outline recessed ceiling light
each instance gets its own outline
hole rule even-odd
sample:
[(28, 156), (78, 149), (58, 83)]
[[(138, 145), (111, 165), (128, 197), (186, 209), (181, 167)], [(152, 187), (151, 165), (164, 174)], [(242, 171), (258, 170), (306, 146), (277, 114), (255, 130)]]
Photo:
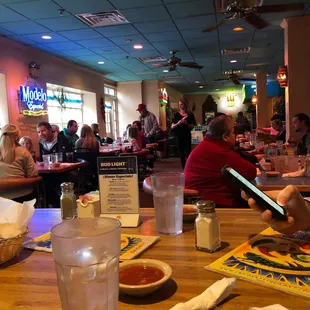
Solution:
[(52, 37), (47, 35), (43, 35), (42, 38), (43, 39), (48, 40), (52, 39)]
[(201, 89), (205, 87), (202, 85), (199, 86), (200, 90)]
[(104, 64), (104, 61), (98, 61), (98, 64)]
[(244, 28), (242, 27), (238, 27), (240, 26), (233, 28), (234, 33), (235, 32), (239, 32), (244, 30)]
[(196, 84), (199, 84), (201, 82), (199, 81), (195, 81)]
[(237, 60), (231, 60), (230, 63), (237, 63)]
[(143, 45), (141, 44), (136, 44), (132, 46), (134, 47), (132, 48), (137, 49), (143, 49)]
[(162, 71), (164, 72), (165, 73), (166, 73), (170, 71), (166, 69)]
[(214, 89), (217, 91), (221, 90), (217, 88), (218, 89)]

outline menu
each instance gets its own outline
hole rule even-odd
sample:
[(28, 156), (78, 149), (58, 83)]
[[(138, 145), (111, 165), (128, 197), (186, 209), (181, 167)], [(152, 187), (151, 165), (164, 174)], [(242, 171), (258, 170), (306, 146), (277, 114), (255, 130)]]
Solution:
[(101, 207), (101, 216), (116, 218), (121, 222), (123, 227), (136, 227), (140, 224), (139, 209), (139, 200), (138, 177), (137, 159), (134, 155), (129, 157), (102, 157), (98, 158), (98, 166), (99, 184)]

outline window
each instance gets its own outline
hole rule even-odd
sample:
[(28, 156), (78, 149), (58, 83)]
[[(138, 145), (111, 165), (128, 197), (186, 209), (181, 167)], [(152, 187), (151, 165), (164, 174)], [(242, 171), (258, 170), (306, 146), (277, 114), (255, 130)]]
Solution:
[(52, 84), (47, 84), (47, 91), (48, 99), (47, 104), (49, 120), (50, 124), (55, 124), (59, 126), (60, 130), (62, 130), (62, 128), (66, 128), (68, 121), (72, 119), (78, 122), (78, 126), (82, 125), (83, 121), (83, 96), (80, 90), (74, 89)]
[(104, 86), (105, 100), (105, 114), (106, 124), (106, 134), (115, 139), (118, 137), (118, 128), (117, 107), (116, 92), (115, 88), (114, 88), (107, 86), (105, 88)]

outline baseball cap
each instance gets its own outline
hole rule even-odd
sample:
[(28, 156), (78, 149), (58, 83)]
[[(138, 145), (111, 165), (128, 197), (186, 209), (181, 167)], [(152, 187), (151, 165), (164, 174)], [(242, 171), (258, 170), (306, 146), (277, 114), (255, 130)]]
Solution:
[(140, 105), (139, 103), (137, 110), (135, 111), (140, 111), (146, 109), (146, 105), (142, 103)]

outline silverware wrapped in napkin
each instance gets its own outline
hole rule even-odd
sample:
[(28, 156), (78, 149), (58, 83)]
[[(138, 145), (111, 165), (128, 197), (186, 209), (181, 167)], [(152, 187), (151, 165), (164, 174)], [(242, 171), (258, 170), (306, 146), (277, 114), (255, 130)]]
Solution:
[(236, 282), (236, 278), (224, 278), (216, 282), (202, 293), (196, 297), (184, 303), (180, 303), (176, 305), (169, 310), (204, 310), (213, 309), (230, 295), (234, 287)]

